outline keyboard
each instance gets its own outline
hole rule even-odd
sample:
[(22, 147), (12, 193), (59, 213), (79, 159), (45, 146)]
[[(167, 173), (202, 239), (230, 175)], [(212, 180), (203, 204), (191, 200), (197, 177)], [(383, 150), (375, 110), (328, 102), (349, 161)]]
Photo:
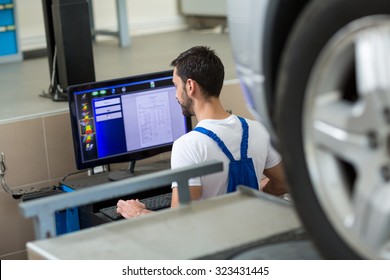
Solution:
[[(165, 193), (165, 194), (149, 197), (144, 199), (140, 199), (141, 203), (145, 204), (146, 208), (153, 211), (159, 210), (170, 207), (171, 203), (171, 201), (172, 193)], [(113, 220), (117, 220), (122, 219), (124, 217), (117, 213), (117, 207), (115, 204), (114, 206), (106, 207), (99, 210), (99, 212), (100, 212), (109, 218)]]

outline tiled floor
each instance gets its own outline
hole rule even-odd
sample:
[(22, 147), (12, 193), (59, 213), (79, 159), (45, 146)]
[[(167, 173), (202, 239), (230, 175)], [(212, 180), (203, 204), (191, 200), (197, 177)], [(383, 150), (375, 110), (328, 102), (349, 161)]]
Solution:
[[(181, 52), (195, 45), (206, 45), (214, 49), (224, 62), (226, 80), (235, 79), (236, 75), (229, 40), (228, 33), (213, 32), (213, 30), (199, 31), (190, 30), (143, 36), (133, 37), (131, 46), (127, 48), (119, 48), (117, 40), (101, 41), (94, 44), (94, 59), (96, 80), (102, 80), (169, 69), (170, 62)], [(67, 110), (67, 102), (56, 102), (39, 96), (43, 91), (47, 91), (50, 81), (48, 58), (31, 59), (20, 62), (0, 65), (0, 123), (15, 119), (24, 118), (47, 113)]]

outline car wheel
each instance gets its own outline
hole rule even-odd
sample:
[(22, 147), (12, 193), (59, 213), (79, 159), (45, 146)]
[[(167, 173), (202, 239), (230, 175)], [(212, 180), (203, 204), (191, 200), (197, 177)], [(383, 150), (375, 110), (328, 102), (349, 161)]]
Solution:
[(353, 259), (357, 258), (390, 259), (390, 1), (376, 0), (316, 0), (309, 4), (299, 18), (287, 42), (280, 67), (277, 83), (276, 124), (282, 153), (293, 199), (300, 217), (324, 257), (331, 259)]

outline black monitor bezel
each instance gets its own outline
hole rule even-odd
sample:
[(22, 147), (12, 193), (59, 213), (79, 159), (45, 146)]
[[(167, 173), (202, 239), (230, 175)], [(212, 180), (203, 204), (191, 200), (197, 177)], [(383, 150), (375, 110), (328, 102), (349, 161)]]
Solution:
[[(113, 79), (87, 83), (69, 86), (67, 89), (70, 118), (75, 159), (77, 169), (81, 170), (98, 166), (125, 162), (129, 162), (143, 159), (163, 153), (171, 151), (173, 142), (162, 146), (154, 147), (139, 151), (95, 160), (91, 161), (83, 162), (82, 155), (79, 131), (79, 126), (75, 102), (76, 99), (74, 93), (82, 91), (91, 90), (97, 88), (109, 87), (118, 84), (125, 84), (148, 80), (156, 79), (173, 76), (173, 71), (170, 70), (150, 73), (124, 77)], [(191, 117), (183, 117), (185, 120), (188, 133), (192, 128), (192, 124)]]

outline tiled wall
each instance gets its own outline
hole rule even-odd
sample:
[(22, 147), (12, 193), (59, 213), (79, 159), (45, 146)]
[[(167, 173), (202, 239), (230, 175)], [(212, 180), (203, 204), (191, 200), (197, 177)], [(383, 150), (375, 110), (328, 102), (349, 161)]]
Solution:
[[(27, 190), (33, 188), (39, 188), (54, 185), (66, 174), (70, 172), (76, 171), (74, 162), (69, 115), (67, 111), (53, 115), (50, 115), (24, 120), (1, 124), (0, 127), (0, 152), (4, 152), (7, 169), (5, 178), (7, 185), (15, 191), (22, 189)], [(25, 243), (30, 240), (34, 239), (32, 223), (21, 216), (18, 206), (19, 200), (15, 200), (8, 194), (1, 189), (0, 194), (0, 259), (11, 259), (26, 258), (25, 252)]]
[[(7, 166), (6, 181), (8, 186), (14, 190), (37, 188), (55, 185), (68, 173), (76, 171), (70, 125), (69, 112), (65, 112), (29, 119), (0, 124), (0, 152), (4, 152)], [(14, 199), (0, 188), (0, 259), (26, 259), (25, 243), (34, 239), (32, 221), (24, 218), (20, 213), (18, 205), (20, 201)], [(233, 113), (251, 118), (250, 114), (246, 109), (238, 82), (226, 83), (221, 94), (221, 99), (226, 109), (230, 109)]]

